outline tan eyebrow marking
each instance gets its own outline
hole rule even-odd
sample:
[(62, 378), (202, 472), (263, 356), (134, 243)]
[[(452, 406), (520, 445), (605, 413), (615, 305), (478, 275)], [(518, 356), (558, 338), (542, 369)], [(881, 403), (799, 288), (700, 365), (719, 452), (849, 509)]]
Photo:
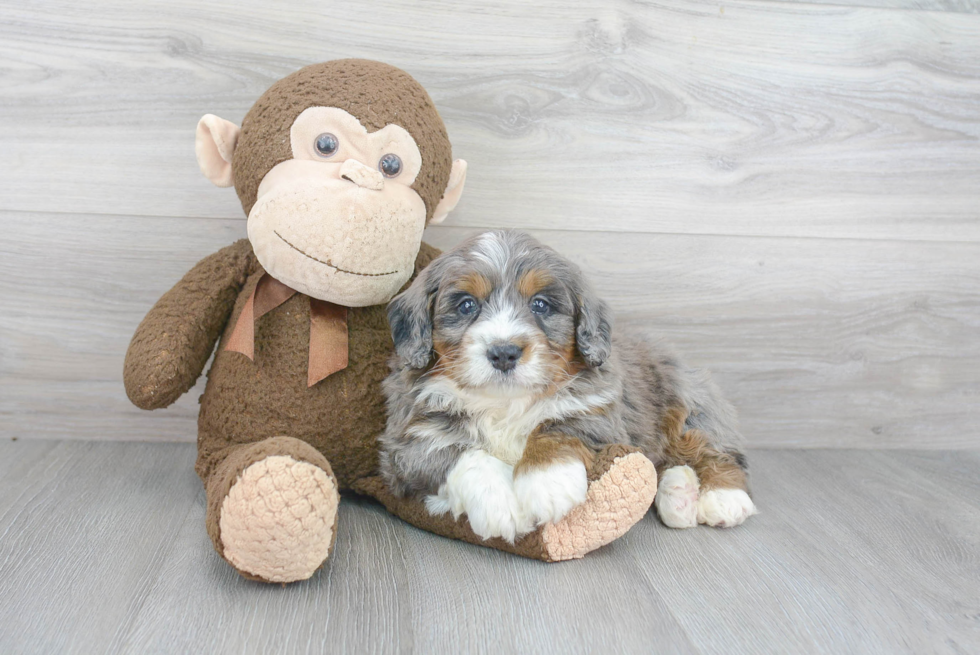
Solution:
[(542, 269), (531, 269), (523, 274), (518, 283), (517, 288), (522, 295), (529, 298), (538, 293), (554, 282), (553, 278), (550, 273)]
[(457, 286), (460, 290), (464, 291), (481, 300), (486, 299), (490, 294), (492, 290), (492, 283), (483, 275), (478, 273), (472, 272), (463, 277), (460, 281)]

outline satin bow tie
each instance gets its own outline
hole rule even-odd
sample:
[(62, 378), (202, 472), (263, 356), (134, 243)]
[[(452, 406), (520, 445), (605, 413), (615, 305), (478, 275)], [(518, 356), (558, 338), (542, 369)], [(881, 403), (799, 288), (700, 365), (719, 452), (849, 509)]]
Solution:
[[(347, 307), (310, 297), (310, 331), (308, 369), (308, 388), (330, 375), (347, 367), (348, 363), (348, 346)], [(254, 360), (254, 328), (256, 320), (285, 302), (298, 292), (266, 273), (260, 279), (244, 307), (224, 350), (239, 352)]]

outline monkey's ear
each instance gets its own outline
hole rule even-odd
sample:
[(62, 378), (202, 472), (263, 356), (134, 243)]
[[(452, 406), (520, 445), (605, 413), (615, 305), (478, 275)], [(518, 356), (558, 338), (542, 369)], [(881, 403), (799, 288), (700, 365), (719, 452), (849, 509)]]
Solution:
[(439, 260), (437, 259), (419, 273), (412, 285), (405, 291), (394, 298), (387, 307), (388, 318), (393, 341), (398, 355), (414, 369), (423, 369), (429, 362), (433, 353), (432, 322), (432, 304), (439, 286)]
[(236, 125), (215, 115), (207, 114), (200, 119), (196, 129), (195, 150), (198, 163), (203, 174), (215, 185), (221, 187), (228, 187), (234, 184), (232, 169), (232, 158), (241, 129)]
[(437, 206), (434, 212), (429, 224), (437, 224), (442, 222), (446, 217), (456, 206), (462, 194), (465, 182), (467, 167), (467, 163), (461, 159), (457, 159), (453, 163), (448, 184), (443, 196)]
[(590, 367), (595, 368), (602, 365), (610, 355), (612, 349), (611, 330), (611, 312), (607, 304), (598, 298), (591, 289), (586, 287), (580, 291), (576, 331), (576, 339), (578, 351)]

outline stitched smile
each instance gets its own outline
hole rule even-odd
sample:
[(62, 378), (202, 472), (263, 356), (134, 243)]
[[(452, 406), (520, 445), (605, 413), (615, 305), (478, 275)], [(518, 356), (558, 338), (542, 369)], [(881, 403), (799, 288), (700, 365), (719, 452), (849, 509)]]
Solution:
[(287, 240), (274, 229), (274, 232), (282, 241), (301, 254), (310, 259), (341, 272), (352, 275), (371, 277), (377, 277), (395, 274), (399, 271), (384, 272), (382, 273), (366, 273), (351, 271), (338, 267), (326, 261), (321, 260), (308, 254)]

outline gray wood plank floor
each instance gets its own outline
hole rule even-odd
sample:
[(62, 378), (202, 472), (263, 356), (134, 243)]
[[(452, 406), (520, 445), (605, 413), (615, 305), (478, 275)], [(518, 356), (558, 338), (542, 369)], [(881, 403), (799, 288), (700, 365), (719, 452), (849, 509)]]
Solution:
[(204, 497), (193, 471), (194, 445), (19, 440), (0, 442), (0, 653), (190, 652), (617, 652), (709, 653), (802, 652), (979, 652), (980, 638), (980, 453), (823, 450), (753, 451), (754, 493), (763, 513), (735, 530), (669, 531), (650, 514), (623, 539), (581, 561), (547, 565), (436, 537), (399, 522), (367, 499), (344, 499), (337, 548), (329, 564), (309, 581), (282, 588), (243, 581), (213, 553), (203, 527)]

